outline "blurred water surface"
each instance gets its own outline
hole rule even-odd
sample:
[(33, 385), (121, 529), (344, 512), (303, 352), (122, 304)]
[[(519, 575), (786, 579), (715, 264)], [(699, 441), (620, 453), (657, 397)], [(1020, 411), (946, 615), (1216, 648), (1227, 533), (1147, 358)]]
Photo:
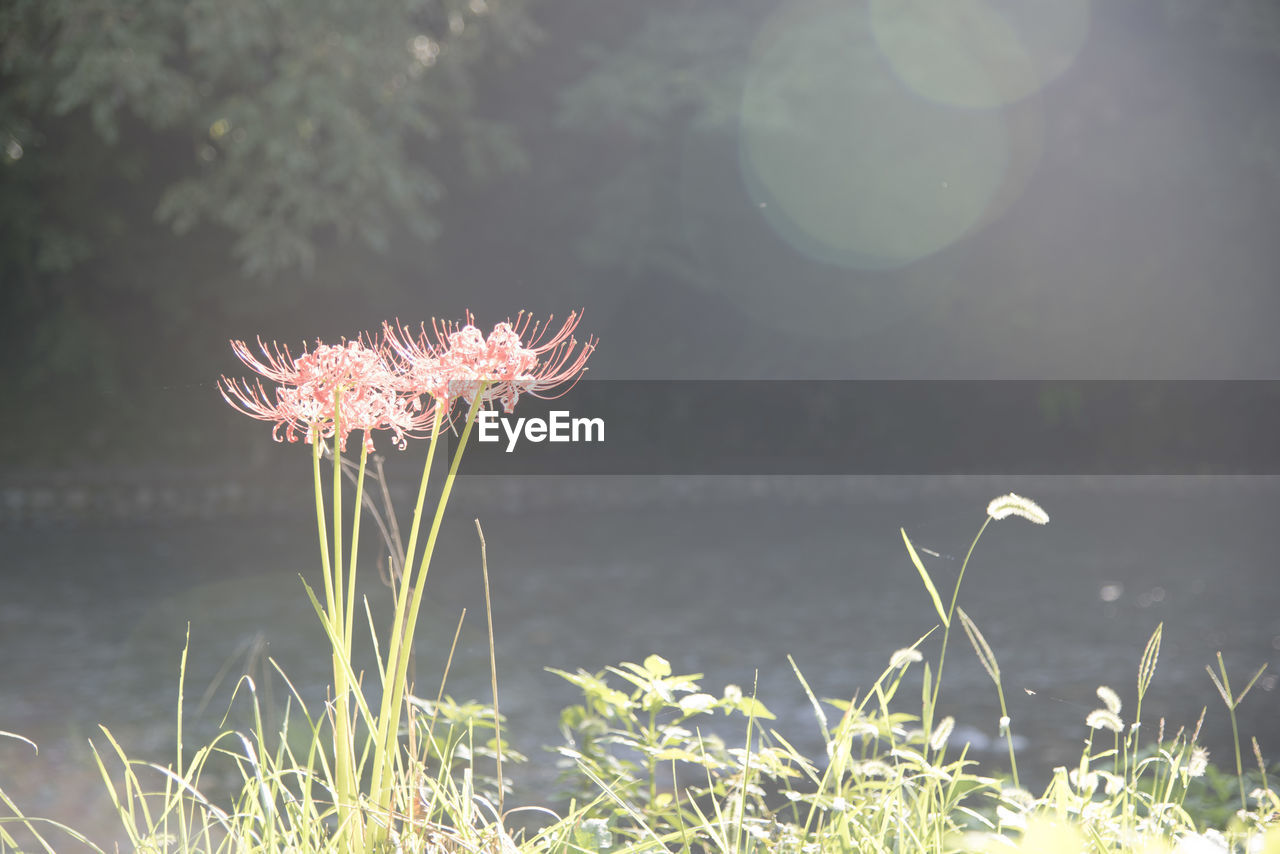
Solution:
[[(1151, 631), (1164, 621), (1164, 646), (1143, 719), (1190, 725), (1207, 705), (1206, 731), (1215, 761), (1230, 762), (1230, 724), (1204, 669), (1220, 650), (1239, 685), (1280, 650), (1280, 585), (1276, 581), (1275, 520), (1280, 517), (1280, 480), (1272, 478), (956, 479), (717, 479), (714, 483), (639, 478), (589, 484), (573, 496), (542, 494), (535, 479), (512, 493), (464, 489), (450, 511), (431, 574), (417, 650), (419, 693), (433, 697), (460, 612), (468, 610), (446, 692), (459, 699), (489, 699), (488, 662), (476, 517), (485, 525), (493, 592), (501, 705), (513, 741), (533, 762), (513, 770), (517, 802), (544, 803), (554, 799), (554, 758), (540, 747), (559, 743), (557, 711), (577, 699), (572, 688), (544, 667), (593, 670), (659, 653), (679, 672), (704, 674), (703, 687), (718, 695), (728, 682), (756, 688), (784, 736), (817, 756), (819, 727), (785, 657), (792, 655), (819, 697), (848, 697), (871, 684), (894, 652), (928, 631), (937, 619), (903, 547), (899, 528), (939, 556), (924, 556), (946, 598), (990, 498), (1012, 489), (1040, 501), (1053, 520), (1043, 529), (1015, 518), (992, 524), (976, 548), (960, 601), (984, 632), (1002, 667), (1024, 775), (1042, 779), (1051, 767), (1076, 760), (1099, 683), (1115, 687), (1132, 713), (1138, 660)], [(273, 657), (303, 694), (318, 704), (330, 675), (324, 640), (298, 575), (319, 586), (314, 519), (285, 512), (254, 518), (29, 524), (5, 529), (0, 627), (0, 728), (32, 737), (41, 749), (0, 740), (0, 785), (27, 812), (68, 821), (106, 848), (122, 837), (87, 747), (103, 723), (136, 758), (172, 761), (179, 658), (190, 621), (185, 724), (188, 747), (215, 735), (239, 674), (250, 671), (264, 696), (282, 703), (286, 690), (281, 678), (266, 679), (265, 655)], [(941, 705), (993, 769), (1001, 763), (1000, 743), (992, 745), (999, 709), (992, 684), (959, 634), (948, 657)], [(1280, 718), (1275, 679), (1269, 671), (1240, 708), (1243, 735), (1256, 735), (1270, 758), (1280, 756)], [(376, 536), (366, 527), (362, 585), (378, 616), (388, 613), (388, 591), (378, 583)], [(732, 739), (745, 725), (721, 719), (712, 725)], [(902, 710), (919, 710), (910, 691)]]

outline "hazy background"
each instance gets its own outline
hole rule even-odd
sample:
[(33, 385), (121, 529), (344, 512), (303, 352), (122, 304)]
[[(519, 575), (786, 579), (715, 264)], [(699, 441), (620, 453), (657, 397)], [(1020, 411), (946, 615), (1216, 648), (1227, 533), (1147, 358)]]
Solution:
[[(103, 845), (117, 833), (84, 741), (105, 721), (142, 757), (169, 756), (177, 655), (193, 621), (192, 697), (266, 648), (317, 695), (327, 666), (296, 574), (315, 572), (306, 452), (272, 445), (267, 426), (236, 415), (217, 397), (217, 376), (242, 373), (227, 339), (334, 340), (398, 319), (457, 318), (470, 307), (485, 328), (523, 308), (542, 315), (585, 309), (581, 330), (599, 337), (591, 378), (1275, 379), (1280, 373), (1280, 7), (1268, 0), (770, 0), (9, 0), (0, 3), (0, 572), (0, 728), (35, 737), (42, 749), (0, 744), (0, 784), (28, 810), (90, 825)], [(1280, 495), (1273, 478), (1003, 479), (975, 479), (491, 479), (464, 486), (445, 532), (422, 661), (429, 672), (462, 607), (472, 609), (452, 685), (458, 697), (487, 695), (487, 664), (472, 517), (487, 521), (505, 706), (522, 749), (557, 740), (555, 710), (575, 697), (541, 666), (596, 668), (660, 651), (680, 670), (707, 671), (710, 691), (761, 672), (762, 695), (806, 748), (821, 749), (784, 657), (793, 652), (820, 694), (848, 696), (931, 625), (928, 601), (901, 547), (900, 526), (939, 554), (930, 568), (947, 585), (991, 497), (1014, 488), (1042, 501), (1054, 519), (1044, 530), (1011, 519), (989, 530), (962, 599), (991, 641), (1015, 695), (1015, 724), (1038, 771), (1078, 757), (1081, 723), (1103, 681), (1131, 700), (1138, 657), (1155, 624), (1168, 621), (1154, 712), (1190, 724), (1206, 704), (1215, 760), (1230, 757), (1227, 721), (1202, 667), (1223, 649), (1233, 678), (1243, 680), (1280, 648), (1274, 530)], [(949, 712), (988, 738), (997, 713), (987, 678), (965, 650), (948, 657)], [(1276, 751), (1276, 681), (1267, 675), (1242, 707), (1245, 731)], [(231, 687), (223, 680), (191, 722), (191, 733), (213, 732)], [(524, 801), (543, 801), (552, 772), (545, 760), (521, 782)], [(418, 446), (399, 461), (403, 475), (421, 465)]]
[(398, 317), (409, 322), (473, 309), (485, 325), (524, 307), (542, 313), (586, 308), (583, 329), (601, 336), (592, 377), (955, 378), (1271, 378), (1278, 372), (1276, 219), (1280, 209), (1280, 15), (1266, 0), (1079, 0), (927, 2), (516, 0), (126, 3), (119, 0), (10, 2), (0, 8), (0, 249), (6, 459), (17, 465), (108, 459), (185, 461), (233, 450), (223, 436), (254, 429), (222, 409), (211, 382), (236, 368), (227, 338), (335, 339)]

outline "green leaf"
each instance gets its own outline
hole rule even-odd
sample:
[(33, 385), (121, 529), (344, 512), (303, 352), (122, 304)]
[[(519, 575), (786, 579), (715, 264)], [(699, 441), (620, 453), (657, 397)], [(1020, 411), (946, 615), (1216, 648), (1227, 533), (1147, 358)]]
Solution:
[(24, 742), (32, 747), (38, 755), (38, 747), (35, 742), (23, 736), (7, 731), (0, 731), (0, 737), (5, 737)]
[(770, 712), (764, 704), (754, 697), (744, 697), (735, 704), (739, 711), (748, 716), (758, 719), (775, 720), (776, 716)]
[(654, 753), (654, 759), (660, 762), (681, 761), (696, 764), (705, 764), (705, 757), (683, 747), (677, 746), (673, 746), (660, 749)]
[(654, 654), (647, 657), (644, 662), (644, 669), (655, 678), (663, 678), (669, 676), (672, 672), (671, 667), (668, 661), (660, 656)]
[(593, 675), (581, 670), (576, 675), (555, 668), (547, 667), (547, 671), (558, 675), (578, 687), (592, 706), (603, 714), (609, 710), (617, 714), (624, 714), (633, 706), (629, 697), (624, 693), (609, 686), (600, 675)]
[(933, 706), (931, 670), (929, 663), (926, 661), (923, 668), (922, 695), (922, 709), (925, 710), (927, 717), (930, 713), (929, 711)]
[(1263, 674), (1269, 665), (1265, 662), (1254, 675), (1243, 690), (1234, 698), (1237, 705), (1241, 702), (1254, 685)]
[(708, 693), (694, 693), (681, 698), (678, 702), (681, 712), (686, 715), (691, 715), (709, 712), (717, 706), (719, 701)]
[(938, 592), (921, 560), (909, 539), (904, 529), (900, 529), (905, 544), (911, 559), (917, 569), (932, 600), (936, 610), (944, 626), (949, 627), (949, 621)]

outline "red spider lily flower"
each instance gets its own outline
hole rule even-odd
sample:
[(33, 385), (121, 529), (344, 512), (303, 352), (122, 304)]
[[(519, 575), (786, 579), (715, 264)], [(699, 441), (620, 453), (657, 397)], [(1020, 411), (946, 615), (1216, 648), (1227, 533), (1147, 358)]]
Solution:
[[(531, 316), (521, 311), (516, 320), (497, 324), (487, 340), (484, 366), (490, 386), (486, 390), (487, 399), (500, 400), (506, 413), (512, 412), (521, 392), (542, 398), (558, 398), (574, 386), (585, 370), (585, 363), (595, 347), (594, 339), (587, 340), (580, 349), (572, 333), (579, 321), (578, 313), (571, 313), (558, 332), (548, 337), (551, 320), (544, 326), (539, 322), (533, 322)], [(526, 334), (530, 340), (525, 344)]]
[(498, 323), (487, 338), (475, 327), (472, 315), (468, 311), (465, 324), (433, 322), (429, 332), (424, 324), (415, 338), (401, 325), (384, 324), (384, 336), (390, 349), (401, 361), (400, 373), (409, 387), (447, 406), (459, 398), (471, 402), (483, 383), (483, 402), (500, 401), (505, 411), (512, 412), (521, 393), (551, 399), (567, 392), (585, 371), (585, 363), (597, 344), (593, 337), (580, 345), (572, 334), (581, 316), (573, 311), (556, 334), (548, 335), (551, 323), (534, 322), (529, 314), (522, 312), (513, 320)]
[(272, 397), (259, 381), (222, 379), (218, 389), (230, 405), (252, 418), (276, 422), (273, 433), (277, 441), (285, 440), (313, 442), (316, 435), (328, 439), (337, 432), (339, 447), (345, 451), (347, 436), (354, 431), (363, 431), (365, 447), (373, 450), (372, 431), (382, 429), (390, 430), (398, 447), (404, 448), (407, 436), (417, 436), (434, 423), (434, 411), (429, 407), (424, 411), (417, 396), (397, 393), (395, 377), (391, 374), (377, 345), (358, 340), (330, 346), (318, 341), (316, 349), (293, 359), (286, 346), (259, 344), (266, 361), (260, 361), (242, 341), (231, 341), (234, 352), (250, 369), (279, 384)]
[(388, 356), (394, 356), (395, 366), (392, 370), (400, 381), (399, 389), (407, 393), (429, 396), (446, 407), (460, 397), (470, 398), (470, 392), (483, 380), (478, 367), (484, 356), (485, 339), (478, 329), (470, 325), (460, 328), (448, 327), (433, 321), (434, 343), (424, 324), (416, 337), (402, 325), (383, 324)]

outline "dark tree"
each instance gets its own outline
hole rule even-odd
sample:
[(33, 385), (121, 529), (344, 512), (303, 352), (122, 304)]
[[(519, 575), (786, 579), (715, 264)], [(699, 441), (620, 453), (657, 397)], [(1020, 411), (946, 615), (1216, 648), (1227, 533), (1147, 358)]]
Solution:
[(179, 381), (171, 363), (211, 345), (182, 343), (230, 318), (305, 306), (333, 282), (358, 276), (371, 301), (391, 277), (371, 268), (397, 245), (425, 246), (440, 230), (441, 200), (449, 188), (523, 165), (512, 129), (484, 115), (476, 92), (537, 35), (522, 0), (11, 0), (0, 4), (0, 329), (6, 387), (24, 397), (32, 422), (65, 423), (77, 408), (112, 409), (140, 378), (155, 384)]

